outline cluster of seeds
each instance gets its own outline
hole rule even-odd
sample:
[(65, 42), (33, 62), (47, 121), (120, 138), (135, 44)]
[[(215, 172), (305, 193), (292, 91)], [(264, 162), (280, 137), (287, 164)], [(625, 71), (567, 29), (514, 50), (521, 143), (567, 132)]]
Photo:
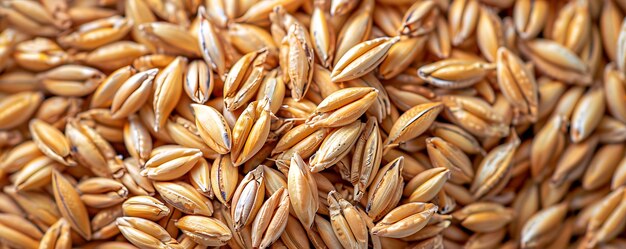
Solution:
[(95, 249), (156, 248), (371, 248), (563, 249), (626, 248), (626, 58), (626, 0), (120, 0), (2, 0), (0, 6), (0, 248), (91, 248)]

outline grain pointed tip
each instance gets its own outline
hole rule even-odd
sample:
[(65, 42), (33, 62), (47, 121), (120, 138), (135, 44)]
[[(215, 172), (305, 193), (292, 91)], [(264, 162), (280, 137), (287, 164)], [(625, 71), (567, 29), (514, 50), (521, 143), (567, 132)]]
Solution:
[(155, 76), (159, 71), (159, 69), (157, 68), (151, 68), (153, 69), (149, 69), (144, 72), (150, 76)]
[(451, 171), (449, 169), (445, 168), (446, 169), (442, 170), (442, 174), (444, 174), (449, 179)]
[(198, 110), (199, 108), (203, 108), (201, 107), (205, 105), (198, 104), (196, 103), (192, 103), (192, 104), (189, 105), (193, 108), (191, 109)]
[(424, 71), (421, 67), (417, 69), (417, 74), (421, 79), (426, 80), (426, 79), (428, 76), (426, 72), (424, 72)]
[(140, 175), (146, 177), (148, 176), (148, 170), (149, 169), (145, 168), (140, 171)]
[(120, 112), (119, 113), (118, 108), (112, 108), (111, 111), (111, 118), (114, 119), (118, 119), (122, 118)]
[(206, 8), (202, 5), (201, 4), (198, 8), (197, 15), (197, 17), (202, 18), (200, 19), (206, 18)]
[(486, 64), (481, 64), (484, 69), (489, 70), (495, 70), (497, 68), (497, 64), (495, 63), (484, 63)]
[(404, 24), (400, 29), (400, 31), (399, 29), (400, 34), (405, 35), (409, 35), (411, 32), (410, 27), (406, 24)]
[(310, 172), (315, 173), (321, 172), (324, 168), (318, 165), (311, 165), (310, 170)]
[(504, 54), (509, 52), (507, 48), (503, 46), (499, 47), (497, 50), (497, 55), (499, 59), (501, 57), (499, 56), (504, 56)]
[(338, 76), (339, 72), (337, 68), (335, 68), (331, 71), (330, 78), (331, 76), (331, 81), (333, 82), (337, 82), (338, 78), (339, 80)]
[(78, 164), (74, 159), (69, 156), (63, 159), (65, 159), (65, 165), (69, 167), (73, 167), (78, 166)]

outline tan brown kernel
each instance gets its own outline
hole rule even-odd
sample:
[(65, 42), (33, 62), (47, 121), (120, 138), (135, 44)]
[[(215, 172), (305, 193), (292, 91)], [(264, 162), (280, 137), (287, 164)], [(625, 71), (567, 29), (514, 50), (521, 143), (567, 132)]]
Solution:
[(199, 249), (211, 247), (246, 248), (348, 248), (361, 249), (406, 248), (601, 249), (626, 248), (626, 42), (626, 0), (171, 0), (5, 0), (0, 3), (0, 248)]

